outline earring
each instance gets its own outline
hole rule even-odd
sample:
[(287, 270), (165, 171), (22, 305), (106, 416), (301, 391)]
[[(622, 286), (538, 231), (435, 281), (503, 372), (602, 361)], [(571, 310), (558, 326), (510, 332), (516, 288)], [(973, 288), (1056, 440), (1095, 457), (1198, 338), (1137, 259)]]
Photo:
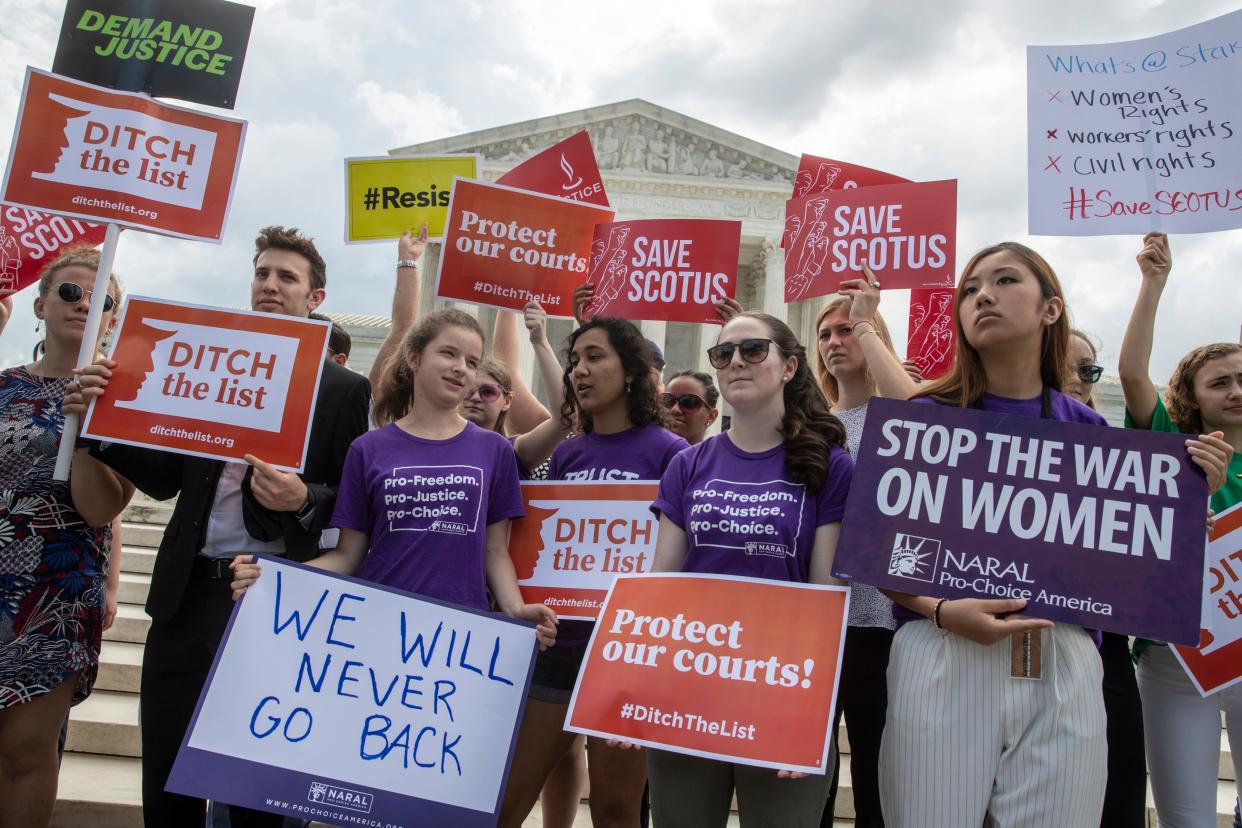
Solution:
[(631, 384), (628, 380), (625, 385), (625, 393), (629, 395), (631, 388)]
[(40, 332), (42, 321), (43, 321), (41, 317), (37, 317), (35, 332), (38, 333)]

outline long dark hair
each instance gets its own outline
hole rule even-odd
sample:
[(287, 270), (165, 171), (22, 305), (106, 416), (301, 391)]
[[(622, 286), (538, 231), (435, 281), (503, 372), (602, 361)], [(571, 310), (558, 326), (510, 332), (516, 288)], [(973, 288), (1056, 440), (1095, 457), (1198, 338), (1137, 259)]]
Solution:
[(748, 311), (738, 316), (756, 319), (767, 328), (773, 343), (785, 357), (795, 356), (797, 363), (794, 375), (783, 387), (784, 411), (780, 431), (784, 439), (786, 471), (792, 481), (802, 483), (813, 493), (822, 489), (828, 478), (828, 459), (831, 448), (845, 446), (845, 431), (839, 420), (830, 412), (827, 401), (811, 371), (805, 350), (787, 324), (767, 313)]
[[(1000, 252), (1009, 252), (1024, 263), (1039, 282), (1043, 299), (1060, 298), (1064, 303), (1064, 293), (1058, 278), (1049, 263), (1035, 250), (1015, 242), (1003, 242), (981, 249), (968, 262), (959, 279), (954, 295), (955, 357), (952, 366), (944, 377), (920, 391), (916, 396), (929, 396), (946, 404), (966, 408), (986, 393), (986, 375), (979, 352), (967, 341), (961, 322), (960, 310), (965, 298), (963, 285), (984, 258)], [(1070, 327), (1068, 311), (1064, 308), (1057, 321), (1042, 331), (1040, 350), (1040, 368), (1043, 385), (1061, 392), (1068, 367), (1067, 356)]]
[(573, 348), (579, 337), (588, 331), (597, 328), (605, 331), (610, 345), (620, 358), (624, 375), (630, 378), (625, 397), (629, 423), (635, 427), (642, 427), (654, 422), (663, 424), (656, 400), (656, 388), (652, 380), (654, 362), (650, 348), (639, 329), (631, 322), (622, 318), (597, 316), (586, 322), (570, 334), (565, 345), (565, 370), (563, 376), (563, 401), (561, 407), (561, 423), (568, 429), (576, 420), (583, 434), (593, 431), (592, 416), (582, 409), (573, 388), (572, 373), (574, 365)]
[(376, 391), (373, 418), (377, 426), (384, 426), (400, 419), (410, 412), (413, 401), (413, 376), (407, 361), (407, 355), (421, 353), (444, 329), (454, 326), (461, 327), (476, 333), (483, 342), (484, 334), (477, 320), (463, 311), (451, 307), (431, 312), (411, 328), (400, 348), (392, 353), (386, 364)]

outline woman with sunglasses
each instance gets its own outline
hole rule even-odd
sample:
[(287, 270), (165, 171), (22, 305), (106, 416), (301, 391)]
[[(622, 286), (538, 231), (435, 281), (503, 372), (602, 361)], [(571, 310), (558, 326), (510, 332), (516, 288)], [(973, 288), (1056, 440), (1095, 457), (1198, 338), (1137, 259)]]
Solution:
[[(483, 349), (483, 332), (474, 318), (456, 309), (441, 309), (426, 316), (411, 329), (384, 369), (372, 415), (378, 427), (355, 440), (349, 450), (331, 523), (340, 529), (338, 547), (309, 562), (313, 566), (480, 610), (490, 611), (489, 592), (504, 615), (534, 622), (541, 645), (555, 641), (555, 614), (544, 605), (523, 603), (508, 550), (509, 520), (524, 514), (514, 453), (505, 439), (464, 419), (459, 413), (463, 398), (474, 384)], [(260, 566), (249, 556), (239, 556), (233, 561), (235, 601), (260, 576)], [(426, 514), (393, 514), (390, 504), (394, 491), (413, 496), (416, 503), (427, 503)], [(442, 517), (459, 525), (449, 530), (436, 529)], [(446, 462), (462, 472), (449, 481), (445, 472)], [(475, 523), (453, 515), (478, 515)]]
[[(655, 571), (722, 574), (800, 583), (840, 583), (829, 577), (854, 463), (844, 449), (844, 429), (829, 411), (809, 369), (805, 351), (786, 324), (766, 314), (746, 311), (723, 325), (717, 344), (707, 352), (733, 416), (730, 430), (699, 443), (675, 457), (663, 478), (652, 511), (660, 516)], [(652, 749), (647, 751), (654, 824), (714, 828), (726, 825), (735, 791), (742, 825), (776, 825), (792, 828), (819, 826), (828, 794), (828, 777), (775, 771)], [(789, 505), (765, 509), (763, 515), (741, 520), (766, 524), (765, 539), (787, 551), (778, 556), (745, 554), (741, 551), (755, 535), (724, 528), (738, 521), (722, 521), (720, 529), (690, 530), (690, 515), (709, 515), (721, 506), (721, 489), (752, 490), (755, 481), (764, 481), (768, 490), (787, 492)]]
[(705, 439), (707, 431), (720, 415), (716, 405), (720, 394), (709, 374), (687, 370), (677, 373), (672, 377), (659, 397), (660, 405), (669, 424), (669, 430), (686, 440), (691, 445), (696, 445)]
[[(1146, 806), (1147, 774), (1141, 703), (1127, 635), (1103, 631), (1100, 649), (1103, 671), (1103, 694), (1107, 723), (1108, 767), (1101, 828), (1129, 828), (1143, 823)], [(1086, 332), (1071, 328), (1067, 353), (1068, 367), (1064, 393), (1095, 410), (1093, 392), (1103, 373), (1103, 367), (1097, 364), (1098, 354), (1096, 345)]]
[[(551, 480), (601, 481), (658, 480), (677, 453), (689, 446), (685, 440), (663, 428), (657, 404), (651, 351), (638, 328), (628, 320), (596, 316), (576, 329), (567, 340), (568, 364), (563, 376), (562, 424), (567, 427), (576, 421), (582, 434), (561, 442), (551, 456), (547, 478)], [(563, 730), (568, 705), (593, 627), (592, 622), (561, 622), (556, 646), (538, 655), (499, 822), (505, 828), (519, 828), (530, 812), (550, 771), (566, 752), (575, 735)], [(639, 824), (642, 793), (647, 779), (642, 755), (614, 747), (599, 739), (588, 739), (591, 815), (595, 827), (633, 828)]]
[[(1155, 317), (1172, 265), (1168, 237), (1160, 233), (1149, 233), (1137, 258), (1142, 280), (1119, 356), (1119, 372), (1125, 397), (1127, 426), (1198, 436), (1187, 443), (1193, 456), (1210, 446), (1221, 447), (1228, 464), (1219, 482), (1209, 473), (1212, 509), (1218, 514), (1242, 502), (1242, 451), (1234, 451), (1242, 445), (1242, 345), (1224, 342), (1195, 348), (1178, 363), (1163, 400), (1150, 378), (1149, 364), (1155, 331)], [(1242, 770), (1237, 759), (1242, 748), (1242, 686), (1234, 685), (1203, 698), (1166, 645), (1140, 639), (1134, 645), (1152, 790), (1161, 827), (1216, 825), (1217, 789), (1221, 717), (1223, 713), (1231, 745), (1237, 795), (1242, 795)]]
[[(886, 323), (879, 311), (880, 285), (872, 271), (864, 265), (865, 278), (842, 281), (840, 295), (827, 302), (816, 323), (817, 343), (815, 375), (831, 411), (844, 426), (846, 449), (856, 459), (870, 398), (876, 395), (904, 399), (916, 393), (917, 387), (896, 355)], [(835, 723), (844, 715), (849, 733), (851, 775), (856, 828), (883, 828), (879, 795), (878, 760), (886, 713), (888, 659), (895, 627), (891, 601), (872, 585), (852, 584), (848, 623)], [(822, 824), (830, 827), (833, 822), (841, 756), (834, 753), (832, 781)]]
[[(100, 253), (87, 247), (63, 250), (47, 267), (39, 281), (34, 302), (35, 315), (46, 328), (45, 348), (36, 362), (0, 372), (0, 594), (0, 803), (10, 825), (45, 825), (50, 821), (57, 788), (59, 734), (70, 707), (89, 696), (96, 678), (105, 612), (111, 515), (95, 511), (77, 512), (70, 485), (51, 480), (63, 427), (61, 405), (79, 353)], [(83, 466), (83, 476), (115, 498), (118, 513), (133, 491), (101, 464)], [(109, 282), (101, 328), (103, 336), (112, 329), (121, 292), (114, 275)], [(72, 490), (80, 491), (76, 474)]]

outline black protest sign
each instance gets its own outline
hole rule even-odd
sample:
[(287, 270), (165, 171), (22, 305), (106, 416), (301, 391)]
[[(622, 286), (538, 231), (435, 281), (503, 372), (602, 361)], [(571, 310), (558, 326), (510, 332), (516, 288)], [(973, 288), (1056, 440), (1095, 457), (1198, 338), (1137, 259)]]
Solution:
[(68, 0), (52, 72), (105, 87), (162, 97), (169, 97), (232, 109), (235, 103), (255, 8), (222, 0)]

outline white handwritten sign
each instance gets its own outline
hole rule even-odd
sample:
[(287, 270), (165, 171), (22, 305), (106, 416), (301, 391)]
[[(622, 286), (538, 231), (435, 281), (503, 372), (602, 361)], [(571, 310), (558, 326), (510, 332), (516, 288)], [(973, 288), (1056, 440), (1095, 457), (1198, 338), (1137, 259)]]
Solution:
[(355, 824), (362, 813), (377, 824), (494, 826), (522, 711), (536, 646), (533, 626), (407, 594), (265, 556), (262, 575), (236, 609), (170, 779), (168, 790), (336, 824)]
[(1158, 37), (1114, 44), (1028, 47), (1028, 106), (1029, 228), (1032, 234), (1061, 235), (1141, 234), (1155, 229), (1168, 232), (1206, 232), (1242, 227), (1242, 137), (1235, 134), (1242, 126), (1242, 99), (1236, 94), (1242, 79), (1242, 10)]

